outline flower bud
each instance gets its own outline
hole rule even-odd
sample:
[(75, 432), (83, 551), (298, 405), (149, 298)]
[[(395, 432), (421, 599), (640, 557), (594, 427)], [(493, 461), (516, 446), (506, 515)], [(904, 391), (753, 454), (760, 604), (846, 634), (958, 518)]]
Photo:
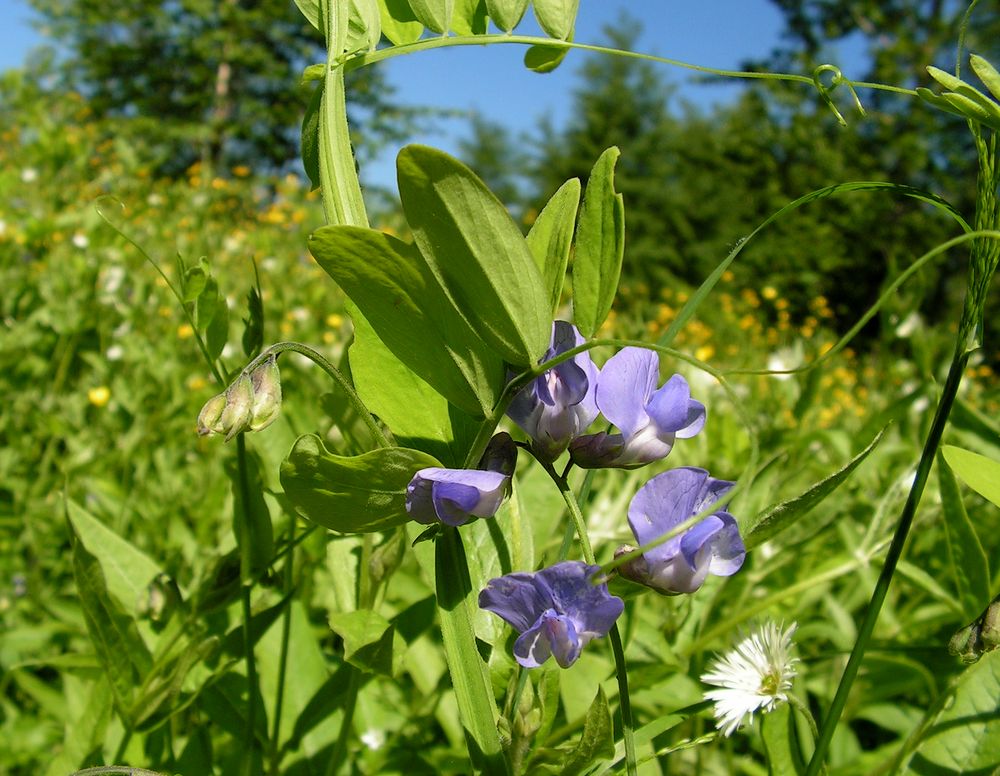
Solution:
[(276, 419), (279, 413), (282, 397), (281, 393), (280, 376), (276, 361), (276, 355), (272, 355), (267, 361), (256, 369), (250, 376), (253, 396), (252, 415), (249, 427), (250, 431), (257, 431), (267, 427)]
[(226, 394), (222, 393), (211, 398), (203, 407), (199, 414), (197, 424), (199, 435), (204, 436), (213, 433), (224, 433), (220, 420), (226, 405)]
[(238, 434), (249, 430), (253, 414), (254, 396), (253, 387), (250, 377), (242, 373), (239, 378), (225, 392), (226, 404), (219, 421), (221, 427), (221, 433), (225, 433), (225, 441), (229, 441)]

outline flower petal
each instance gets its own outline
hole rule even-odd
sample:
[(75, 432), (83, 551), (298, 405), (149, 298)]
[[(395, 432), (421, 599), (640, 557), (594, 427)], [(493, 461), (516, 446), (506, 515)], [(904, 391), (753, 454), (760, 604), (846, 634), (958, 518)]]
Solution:
[(656, 388), (659, 372), (658, 358), (655, 353), (636, 347), (625, 347), (602, 366), (598, 379), (596, 395), (597, 406), (607, 419), (617, 427), (627, 439), (648, 423), (645, 405)]
[[(693, 509), (702, 493), (705, 482), (709, 477), (707, 471), (693, 467), (679, 467), (662, 473), (652, 478), (637, 492), (629, 506), (628, 520), (639, 545), (647, 544), (660, 537), (694, 514)], [(643, 554), (651, 565), (667, 561), (675, 556), (680, 550), (681, 537), (675, 537)]]
[(690, 412), (690, 389), (687, 382), (681, 375), (675, 374), (661, 387), (654, 392), (646, 404), (645, 409), (658, 430), (666, 432), (675, 432), (689, 425), (694, 420)]
[(551, 596), (547, 587), (536, 584), (535, 574), (519, 572), (490, 580), (487, 586), (479, 595), (479, 606), (498, 615), (519, 632), (523, 633), (534, 627), (543, 613), (551, 608), (552, 604)]

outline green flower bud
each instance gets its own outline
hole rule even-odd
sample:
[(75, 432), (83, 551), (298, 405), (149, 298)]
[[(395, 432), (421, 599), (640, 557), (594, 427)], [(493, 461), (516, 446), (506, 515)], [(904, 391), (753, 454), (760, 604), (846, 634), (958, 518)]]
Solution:
[(215, 396), (206, 402), (199, 414), (197, 424), (198, 435), (204, 436), (213, 433), (224, 433), (220, 420), (226, 405), (226, 395), (224, 393)]
[(253, 414), (254, 394), (251, 378), (245, 374), (241, 374), (239, 378), (225, 392), (226, 404), (219, 421), (227, 443), (238, 434), (249, 430)]
[(279, 413), (282, 397), (281, 393), (280, 376), (276, 361), (276, 355), (272, 355), (267, 361), (256, 369), (251, 375), (252, 390), (253, 394), (252, 416), (249, 426), (250, 431), (257, 431), (267, 427), (276, 419)]
[(984, 653), (1000, 647), (1000, 596), (997, 596), (977, 619), (954, 634), (949, 643), (948, 648), (950, 653), (957, 656), (965, 663), (972, 663), (977, 661)]

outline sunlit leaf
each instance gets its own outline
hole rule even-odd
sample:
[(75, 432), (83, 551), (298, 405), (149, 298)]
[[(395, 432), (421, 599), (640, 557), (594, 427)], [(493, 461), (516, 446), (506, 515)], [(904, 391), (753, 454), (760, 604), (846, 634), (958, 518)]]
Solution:
[(533, 8), (535, 16), (541, 28), (551, 37), (564, 40), (571, 40), (573, 35), (574, 27), (579, 4), (579, 0), (534, 0)]
[(968, 517), (955, 476), (943, 457), (938, 455), (938, 471), (948, 555), (960, 602), (966, 619), (971, 619), (979, 613), (990, 597), (990, 575), (988, 561), (974, 526)]
[(527, 241), (543, 279), (543, 284), (549, 295), (550, 308), (554, 316), (560, 303), (578, 210), (581, 190), (580, 180), (575, 178), (564, 183), (550, 199), (539, 214), (527, 236)]
[(741, 529), (746, 547), (749, 550), (772, 538), (795, 523), (837, 489), (877, 446), (885, 432), (883, 428), (868, 446), (843, 467), (833, 474), (814, 485), (801, 495), (794, 499), (774, 505), (752, 519)]
[(487, 344), (511, 364), (522, 367), (535, 364), (547, 348), (552, 326), (545, 289), (527, 242), (503, 205), (468, 167), (444, 153), (425, 146), (411, 145), (402, 150), (397, 159), (400, 195), (406, 217), (420, 251), (453, 302)]
[(514, 29), (521, 20), (528, 6), (528, 0), (485, 0), (489, 16), (500, 30), (508, 32)]
[(942, 453), (948, 464), (954, 471), (967, 485), (993, 504), (1000, 507), (1000, 463), (984, 456), (958, 447), (946, 445), (942, 447)]
[(458, 311), (432, 273), (422, 255), (411, 245), (378, 231), (346, 226), (323, 227), (310, 236), (309, 246), (316, 260), (344, 290), (388, 349), (411, 370), (457, 406), (472, 414), (481, 416), (490, 410), (498, 397), (504, 378), (503, 365)]
[(443, 34), (449, 29), (453, 12), (455, 0), (408, 0), (411, 9), (415, 17), (426, 27), (432, 31)]
[(587, 183), (580, 212), (573, 271), (573, 304), (575, 325), (586, 339), (595, 334), (609, 313), (617, 290), (624, 252), (624, 205), (622, 195), (614, 190), (614, 168), (621, 151), (616, 147), (611, 147), (604, 152), (595, 164)]

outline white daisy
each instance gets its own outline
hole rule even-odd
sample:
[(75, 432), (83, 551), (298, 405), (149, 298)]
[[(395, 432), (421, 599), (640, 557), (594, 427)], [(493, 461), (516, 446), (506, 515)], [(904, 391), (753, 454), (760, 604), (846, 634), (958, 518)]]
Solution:
[(715, 659), (709, 666), (709, 671), (700, 677), (703, 682), (719, 687), (705, 692), (705, 698), (713, 701), (717, 727), (728, 737), (738, 729), (747, 714), (751, 723), (755, 711), (770, 712), (779, 701), (787, 701), (787, 693), (791, 688), (797, 660), (791, 656), (792, 642), (791, 638), (797, 626), (794, 622), (785, 630), (773, 622), (767, 622), (754, 632), (746, 636), (729, 652)]

